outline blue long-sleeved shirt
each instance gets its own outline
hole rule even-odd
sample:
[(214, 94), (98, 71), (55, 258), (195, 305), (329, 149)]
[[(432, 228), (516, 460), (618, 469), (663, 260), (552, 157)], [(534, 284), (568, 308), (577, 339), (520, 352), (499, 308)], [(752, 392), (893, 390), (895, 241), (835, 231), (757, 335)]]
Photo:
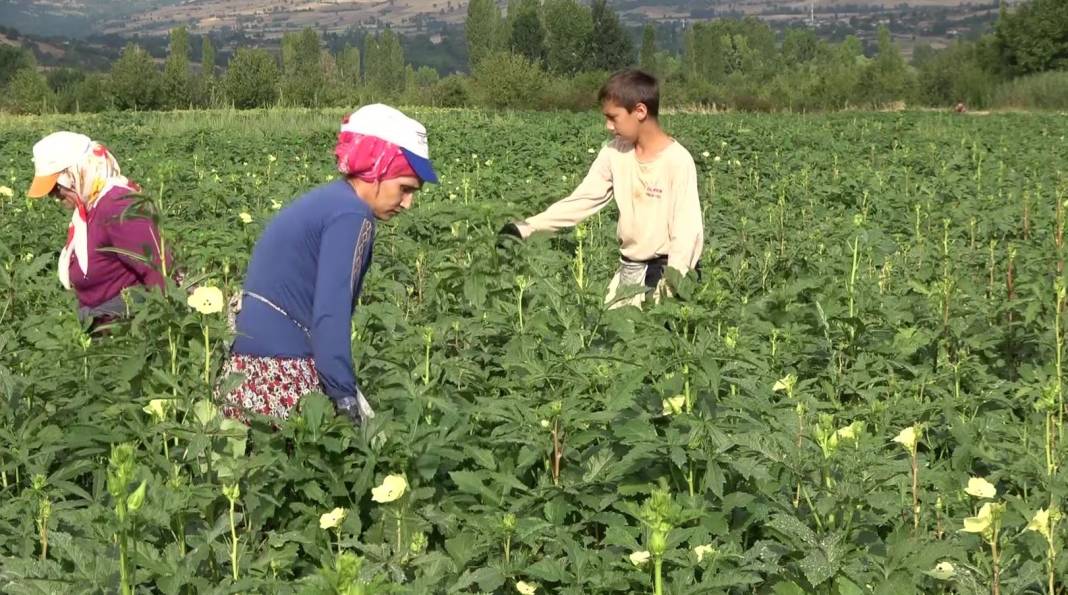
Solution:
[(352, 186), (342, 179), (316, 188), (295, 201), (275, 216), (256, 243), (243, 289), (263, 297), (280, 308), (307, 330), (308, 334), (269, 305), (246, 295), (236, 322), (238, 335), (232, 349), (234, 353), (257, 356), (313, 357), (324, 393), (334, 399), (356, 396), (357, 385), (351, 355), (351, 320), (364, 275), (370, 266), (376, 222), (370, 207), (359, 198)]

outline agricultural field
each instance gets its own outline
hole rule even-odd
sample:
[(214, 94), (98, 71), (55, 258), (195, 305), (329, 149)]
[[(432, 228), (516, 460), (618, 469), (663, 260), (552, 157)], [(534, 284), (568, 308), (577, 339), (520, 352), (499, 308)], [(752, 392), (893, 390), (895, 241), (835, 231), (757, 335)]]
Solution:
[[(333, 176), (331, 149), (342, 112), (292, 111), (0, 118), (0, 591), (7, 593), (338, 593), (739, 594), (1066, 593), (1065, 457), (1063, 231), (1068, 194), (1068, 121), (1057, 115), (999, 114), (668, 115), (663, 122), (692, 152), (699, 167), (707, 239), (701, 278), (674, 279), (677, 300), (606, 312), (601, 300), (617, 261), (614, 206), (570, 232), (497, 246), (496, 230), (506, 221), (536, 212), (577, 185), (606, 135), (597, 114), (501, 114), (429, 110), (415, 113), (427, 124), (443, 184), (423, 192), (412, 211), (379, 228), (373, 265), (354, 319), (352, 340), (358, 378), (379, 415), (357, 430), (334, 416), (326, 397), (312, 394), (282, 427), (224, 423), (210, 401), (229, 339), (225, 312), (202, 314), (187, 305), (187, 285), (216, 286), (228, 297), (238, 290), (252, 245), (277, 208)], [(75, 129), (106, 143), (153, 203), (187, 284), (132, 306), (133, 320), (106, 337), (86, 336), (54, 272), (69, 217), (56, 203), (27, 201), (32, 142), (59, 127)]]

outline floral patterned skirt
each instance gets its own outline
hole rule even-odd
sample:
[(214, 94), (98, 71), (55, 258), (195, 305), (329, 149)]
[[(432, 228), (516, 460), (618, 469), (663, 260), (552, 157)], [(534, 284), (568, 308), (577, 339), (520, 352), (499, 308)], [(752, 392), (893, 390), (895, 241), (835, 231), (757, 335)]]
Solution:
[(247, 412), (253, 412), (285, 420), (304, 395), (320, 389), (319, 379), (313, 360), (309, 358), (266, 357), (237, 354), (231, 354), (223, 368), (221, 378), (225, 378), (232, 374), (244, 374), (244, 381), (225, 396), (216, 392), (216, 398), (221, 404), (225, 416), (247, 422)]

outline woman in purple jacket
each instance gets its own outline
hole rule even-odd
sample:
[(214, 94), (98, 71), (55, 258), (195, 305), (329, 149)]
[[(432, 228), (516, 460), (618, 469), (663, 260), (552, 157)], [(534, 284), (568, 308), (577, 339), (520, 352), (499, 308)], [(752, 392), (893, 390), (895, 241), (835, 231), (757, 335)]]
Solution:
[[(95, 327), (126, 314), (123, 290), (137, 285), (164, 287), (160, 256), (160, 233), (150, 219), (123, 214), (132, 202), (129, 195), (141, 189), (122, 175), (118, 163), (106, 147), (84, 135), (63, 131), (48, 135), (33, 147), (35, 177), (28, 191), (30, 198), (53, 196), (73, 211), (65, 244), (59, 255), (58, 277), (65, 288), (74, 290), (79, 303), (78, 316)], [(144, 259), (135, 258), (131, 254), (144, 255)]]

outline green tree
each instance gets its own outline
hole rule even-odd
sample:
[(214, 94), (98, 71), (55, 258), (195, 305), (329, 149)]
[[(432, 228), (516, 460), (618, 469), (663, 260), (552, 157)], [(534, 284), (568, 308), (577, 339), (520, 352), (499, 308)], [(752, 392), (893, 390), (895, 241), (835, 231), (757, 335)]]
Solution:
[(120, 109), (151, 110), (160, 108), (161, 84), (161, 75), (150, 55), (138, 45), (131, 43), (126, 46), (119, 58), (112, 66), (111, 75), (116, 107)]
[(438, 72), (432, 68), (426, 66), (422, 66), (414, 71), (414, 84), (420, 88), (428, 88), (437, 84), (440, 80), (440, 76)]
[(755, 18), (747, 18), (743, 20), (720, 20), (696, 24), (684, 35), (684, 54), (683, 73), (688, 81), (725, 85), (737, 89), (739, 84), (749, 87), (749, 93), (777, 74), (781, 58), (775, 43), (774, 33), (769, 26)]
[(361, 56), (362, 76), (362, 81), (368, 85), (370, 80), (377, 75), (375, 71), (379, 68), (379, 45), (376, 35), (369, 33), (363, 37), (363, 51)]
[(647, 24), (644, 28), (640, 53), (639, 64), (641, 69), (647, 72), (653, 73), (657, 72), (656, 54), (657, 52), (656, 48), (655, 29), (651, 24)]
[(473, 71), (481, 60), (500, 48), (502, 21), (500, 13), (495, 0), (471, 0), (468, 5), (468, 11), (465, 23), (465, 33), (468, 47), (469, 67)]
[(77, 91), (82, 81), (87, 77), (85, 71), (68, 68), (58, 68), (49, 72), (46, 77), (49, 87), (55, 95), (55, 107), (57, 111), (67, 113), (81, 111), (77, 97)]
[(46, 74), (46, 79), (50, 88), (57, 93), (72, 88), (85, 79), (86, 75), (84, 71), (76, 69), (63, 67), (65, 68), (57, 68), (50, 71)]
[(189, 67), (189, 42), (188, 33), (185, 27), (179, 27), (171, 30), (170, 37), (169, 54), (164, 67), (162, 84), (163, 106), (172, 109), (188, 108), (192, 99), (191, 86), (192, 79)]
[(75, 90), (75, 106), (73, 112), (100, 112), (114, 109), (115, 100), (112, 89), (109, 75), (102, 73), (94, 73), (86, 76), (78, 85)]
[(463, 107), (469, 104), (470, 100), (470, 79), (464, 76), (453, 74), (442, 79), (435, 85), (430, 94), (431, 100), (431, 104), (437, 107), (451, 107), (456, 108)]
[(204, 76), (208, 78), (214, 78), (216, 65), (216, 51), (213, 43), (208, 35), (204, 35), (202, 43), (201, 64), (201, 71)]
[(440, 79), (438, 72), (432, 68), (425, 66), (416, 69), (409, 65), (405, 69), (406, 83), (403, 101), (408, 104), (417, 105), (434, 104), (433, 94)]
[(36, 62), (32, 53), (22, 47), (0, 44), (0, 88), (6, 85), (13, 77), (18, 72), (24, 69), (36, 67)]
[(19, 113), (40, 114), (53, 111), (55, 107), (55, 94), (49, 86), (45, 77), (34, 68), (24, 68), (15, 73), (8, 84), (6, 94), (6, 100), (11, 110)]
[(594, 67), (589, 57), (589, 45), (593, 27), (592, 16), (589, 9), (575, 0), (546, 0), (543, 9), (545, 21), (547, 52), (546, 63), (549, 70), (555, 73), (569, 76)]
[(814, 31), (808, 29), (792, 28), (786, 32), (783, 40), (781, 52), (784, 63), (788, 66), (795, 66), (809, 63), (817, 59), (824, 50), (818, 37)]
[(874, 105), (882, 105), (911, 96), (911, 81), (907, 66), (898, 48), (892, 39), (889, 30), (885, 27), (880, 27), (878, 34), (878, 49), (875, 58), (866, 66), (862, 83), (867, 101)]
[(825, 109), (842, 109), (850, 105), (855, 105), (858, 101), (863, 72), (867, 62), (863, 55), (863, 46), (855, 36), (849, 36), (842, 42), (833, 47), (826, 62), (820, 64), (820, 78), (813, 91), (815, 101)]
[(283, 87), (283, 100), (289, 104), (303, 106), (313, 106), (318, 104), (319, 93), (324, 89), (325, 78), (322, 65), (321, 46), (318, 34), (314, 29), (306, 28), (298, 33), (288, 33), (283, 37), (282, 46), (284, 80)]
[(1004, 67), (1012, 74), (1026, 74), (1068, 68), (1068, 4), (1063, 0), (1031, 0), (1010, 13), (1004, 7), (996, 26), (997, 48)]
[(615, 71), (630, 66), (634, 63), (634, 50), (630, 37), (624, 29), (617, 14), (608, 7), (607, 0), (593, 0), (591, 7), (592, 29), (589, 49), (593, 68), (602, 70)]
[(214, 106), (218, 103), (219, 85), (215, 76), (216, 66), (216, 53), (214, 45), (209, 36), (205, 35), (202, 40), (201, 63), (200, 76), (194, 79), (193, 98), (193, 103), (202, 107), (209, 107)]
[(522, 56), (506, 52), (498, 52), (482, 60), (473, 72), (473, 83), (475, 96), (482, 105), (495, 108), (508, 109), (531, 108), (537, 106), (540, 101), (546, 78), (539, 65)]
[(513, 4), (515, 15), (509, 14), (511, 22), (511, 41), (510, 46), (513, 52), (517, 53), (534, 62), (543, 62), (546, 56), (545, 39), (545, 33), (541, 20), (539, 0), (519, 0)]
[(697, 51), (697, 44), (695, 27), (691, 25), (684, 31), (683, 40), (682, 73), (684, 78), (692, 80), (697, 79), (697, 66), (698, 62)]
[(963, 101), (969, 106), (982, 108), (990, 105), (999, 77), (991, 67), (990, 56), (997, 56), (996, 42), (990, 36), (974, 42), (958, 42), (940, 51), (924, 51), (914, 55), (914, 64), (918, 71), (915, 99), (925, 105), (949, 107)]
[(235, 107), (244, 109), (269, 106), (277, 100), (279, 76), (278, 68), (274, 56), (262, 49), (239, 48), (229, 64), (224, 79), (224, 85), (229, 99)]
[(359, 49), (346, 44), (337, 57), (338, 74), (343, 84), (350, 86), (354, 86), (359, 83), (361, 76), (361, 53)]
[(371, 91), (380, 97), (395, 97), (403, 92), (406, 84), (406, 77), (404, 55), (399, 36), (389, 28), (378, 35), (368, 35), (365, 39), (364, 62), (364, 81)]

